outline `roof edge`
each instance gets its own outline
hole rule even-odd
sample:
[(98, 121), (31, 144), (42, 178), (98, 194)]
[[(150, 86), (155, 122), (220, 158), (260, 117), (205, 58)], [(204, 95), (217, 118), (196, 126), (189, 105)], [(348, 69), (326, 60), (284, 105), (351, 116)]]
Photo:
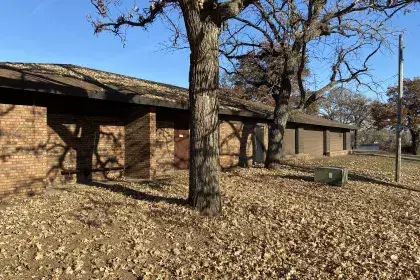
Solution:
[[(23, 82), (19, 80), (8, 79), (7, 77), (0, 77), (0, 88), (7, 88), (11, 89), (67, 96), (81, 97), (99, 100), (106, 100), (115, 102), (130, 103), (142, 105), (176, 109), (183, 110), (189, 110), (188, 98), (185, 100), (174, 100), (170, 98), (155, 98), (139, 95), (134, 92), (122, 92), (118, 90), (102, 90), (77, 88), (77, 86), (66, 88), (59, 86), (45, 86), (41, 83), (34, 81)], [(264, 106), (258, 110), (251, 107), (265, 104), (251, 102), (247, 107), (248, 101), (240, 99), (232, 98), (232, 106), (229, 105), (229, 100), (220, 105), (219, 115), (227, 115), (265, 120), (270, 123), (273, 119), (273, 115), (274, 108), (268, 105)], [(119, 77), (137, 80), (187, 92), (187, 88), (177, 86), (138, 78), (125, 75), (72, 64), (56, 63), (37, 63), (15, 62), (0, 62), (0, 66), (3, 65), (7, 69), (6, 64), (17, 65), (46, 65), (85, 69), (91, 71)], [(302, 114), (302, 117), (294, 117), (294, 115), (290, 115), (288, 120), (290, 123), (315, 125), (321, 127), (331, 127), (354, 130), (360, 129), (358, 127), (333, 121), (329, 122), (322, 121), (323, 119), (319, 117), (310, 118)], [(146, 92), (148, 95), (157, 93), (152, 91)]]
[(76, 67), (85, 69), (93, 71), (101, 72), (107, 74), (115, 75), (124, 78), (132, 79), (136, 79), (141, 81), (148, 82), (164, 86), (166, 86), (188, 91), (188, 88), (182, 87), (183, 86), (174, 85), (157, 81), (152, 80), (148, 80), (124, 74), (121, 74), (104, 70), (92, 68), (91, 67), (83, 66), (75, 64), (63, 63), (38, 62), (18, 62), (4, 61), (0, 61), (0, 65), (5, 64), (23, 64), (21, 65), (30, 64), (37, 64), (44, 65), (59, 66)]
[[(125, 94), (121, 93), (113, 93), (107, 92), (107, 93), (96, 91), (92, 91), (80, 93), (76, 92), (68, 93), (57, 90), (37, 88), (0, 85), (0, 88), (6, 88), (10, 89), (44, 93), (64, 96), (68, 96), (88, 98), (99, 100), (112, 101), (116, 102), (129, 103), (141, 105), (160, 107), (183, 110), (189, 110), (188, 104), (183, 104), (176, 102), (151, 99), (146, 97), (134, 96), (129, 97)], [(244, 110), (238, 111), (227, 108), (219, 108), (219, 115), (225, 115), (245, 117), (249, 118), (264, 119), (271, 121), (273, 120), (273, 114), (263, 116), (263, 115), (255, 113), (243, 111)], [(290, 116), (288, 121), (292, 123), (314, 125), (324, 127), (331, 127), (348, 129), (353, 130), (358, 130), (358, 127), (339, 123), (326, 125), (309, 120), (301, 121), (297, 120)]]

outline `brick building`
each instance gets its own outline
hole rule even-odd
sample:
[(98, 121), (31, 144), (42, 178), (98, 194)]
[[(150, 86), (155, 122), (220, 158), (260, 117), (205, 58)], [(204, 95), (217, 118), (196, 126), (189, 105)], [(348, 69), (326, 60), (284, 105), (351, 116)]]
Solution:
[[(20, 193), (33, 194), (41, 192), (48, 183), (113, 178), (124, 176), (134, 178), (152, 178), (168, 175), (176, 169), (188, 169), (188, 142), (189, 132), (188, 109), (188, 91), (182, 88), (71, 65), (16, 63), (0, 63), (0, 197)], [(220, 163), (222, 167), (263, 163), (268, 140), (268, 126), (271, 122), (273, 108), (262, 104), (220, 96)], [(350, 149), (350, 133), (355, 127), (307, 115), (297, 114), (290, 117), (285, 135), (284, 156), (306, 154), (312, 156), (347, 154)]]

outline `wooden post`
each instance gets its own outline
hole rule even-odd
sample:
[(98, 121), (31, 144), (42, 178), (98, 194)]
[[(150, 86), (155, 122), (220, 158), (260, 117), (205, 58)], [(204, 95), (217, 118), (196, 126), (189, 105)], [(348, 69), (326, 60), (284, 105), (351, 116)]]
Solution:
[(395, 180), (398, 184), (400, 182), (401, 172), (401, 143), (402, 121), (402, 107), (403, 85), (403, 37), (402, 33), (399, 37), (399, 86), (397, 104), (397, 114), (396, 137), (396, 163)]

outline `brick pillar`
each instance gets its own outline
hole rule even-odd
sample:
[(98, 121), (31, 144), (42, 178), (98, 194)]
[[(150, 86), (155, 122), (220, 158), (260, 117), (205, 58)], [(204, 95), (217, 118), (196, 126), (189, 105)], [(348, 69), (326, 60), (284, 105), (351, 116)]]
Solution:
[(329, 156), (330, 156), (331, 149), (330, 148), (331, 141), (330, 134), (330, 130), (328, 129), (324, 129), (324, 155)]
[(302, 138), (303, 140), (303, 134), (304, 132), (302, 127), (296, 127), (295, 130), (295, 153), (298, 154), (303, 154), (304, 152), (304, 145)]
[(155, 166), (153, 152), (156, 140), (156, 114), (155, 107), (145, 107), (147, 108), (134, 107), (129, 117), (128, 122), (125, 126), (125, 176), (133, 178), (145, 178), (147, 179), (151, 177), (152, 171)]

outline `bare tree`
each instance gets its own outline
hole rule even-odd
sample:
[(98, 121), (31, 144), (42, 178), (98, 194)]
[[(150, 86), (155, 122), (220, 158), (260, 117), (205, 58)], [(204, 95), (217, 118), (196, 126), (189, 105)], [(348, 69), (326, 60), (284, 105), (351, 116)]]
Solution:
[[(325, 118), (336, 121), (357, 126), (364, 134), (364, 130), (369, 129), (371, 117), (370, 112), (372, 100), (362, 94), (343, 87), (336, 87), (326, 93), (318, 104), (320, 108), (320, 115)], [(358, 130), (355, 130), (352, 139), (352, 145), (354, 148), (358, 148)]]
[[(266, 69), (262, 70), (260, 66), (256, 63), (257, 62), (251, 55), (250, 57), (239, 58), (234, 72), (224, 71), (222, 77), (222, 83), (227, 94), (236, 96), (236, 97), (260, 102), (271, 106), (275, 106), (275, 101), (270, 95), (270, 89), (265, 81)], [(291, 85), (292, 83), (291, 105), (297, 105), (296, 102), (299, 102), (299, 91), (297, 79), (292, 76)], [(267, 64), (270, 57), (263, 57), (261, 63)], [(304, 78), (307, 78), (309, 74), (309, 70), (305, 68), (304, 74)], [(223, 65), (221, 69), (225, 69)]]
[(319, 103), (320, 109), (320, 115), (328, 119), (340, 122), (347, 124), (355, 125), (361, 127), (368, 119), (370, 115), (370, 106), (371, 100), (362, 94), (343, 87), (338, 87), (333, 89), (326, 93)]
[[(231, 74), (242, 75), (249, 85), (259, 86), (266, 85), (275, 101), (274, 120), (269, 135), (269, 144), (266, 160), (266, 168), (278, 168), (281, 158), (285, 126), (291, 109), (290, 102), (293, 80), (297, 81), (300, 99), (294, 109), (302, 111), (322, 97), (325, 92), (343, 83), (353, 82), (371, 87), (369, 69), (369, 60), (388, 44), (388, 38), (394, 34), (387, 27), (387, 23), (392, 17), (405, 9), (413, 1), (400, 1), (389, 3), (385, 1), (347, 0), (314, 0), (302, 1), (280, 0), (261, 0), (252, 4), (248, 12), (235, 17), (224, 34), (220, 51), (230, 64), (225, 70)], [(321, 68), (324, 76), (329, 76), (321, 85), (309, 83), (308, 79), (304, 80), (304, 72), (307, 67), (311, 73), (319, 73)], [(254, 75), (250, 76), (239, 67), (244, 59), (253, 67)], [(316, 80), (323, 80), (319, 76)]]
[[(123, 11), (121, 0), (90, 0), (97, 10), (98, 18), (92, 21), (96, 33), (108, 31), (124, 39), (126, 27), (137, 27), (146, 28), (154, 22), (159, 17), (167, 20), (176, 31), (178, 27), (168, 14), (175, 9), (181, 10), (191, 53), (190, 58), (189, 93), (190, 119), (190, 170), (189, 203), (204, 214), (212, 216), (220, 214), (221, 210), (221, 202), (219, 186), (219, 150), (218, 117), (219, 105), (217, 95), (219, 83), (219, 63), (218, 59), (219, 39), (223, 23), (229, 19), (236, 16), (255, 0), (231, 0), (227, 1), (209, 0), (152, 0), (149, 7), (142, 9), (133, 4), (127, 12)], [(173, 39), (177, 39), (177, 33)]]

